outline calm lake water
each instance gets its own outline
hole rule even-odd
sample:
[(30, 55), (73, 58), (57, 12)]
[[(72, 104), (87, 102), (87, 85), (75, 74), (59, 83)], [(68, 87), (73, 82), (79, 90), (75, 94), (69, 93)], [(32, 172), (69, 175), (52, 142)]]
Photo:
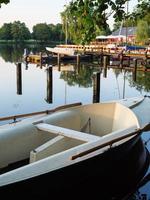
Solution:
[[(41, 67), (36, 64), (30, 64), (26, 65), (23, 61), (21, 67), (22, 78), (20, 81), (17, 76), (17, 63), (22, 61), (23, 52), (25, 48), (34, 53), (38, 52), (45, 51), (45, 47), (40, 46), (40, 47), (34, 46), (30, 47), (24, 46), (12, 46), (0, 45), (0, 102), (0, 117), (46, 110), (52, 109), (58, 106), (71, 103), (82, 102), (82, 104), (92, 103), (95, 99), (95, 93), (93, 88), (94, 82), (93, 75), (101, 69), (97, 63), (81, 63), (78, 68), (75, 63), (73, 64), (61, 64), (60, 68), (56, 65), (51, 66), (50, 64)], [(150, 95), (150, 72), (138, 72), (136, 83), (133, 79), (132, 71), (128, 71), (113, 69), (108, 69), (106, 79), (104, 76), (103, 70), (100, 75), (100, 96), (99, 100), (103, 102), (104, 101), (133, 97), (141, 95)], [(139, 188), (135, 194), (129, 199), (141, 199), (146, 200), (150, 199), (150, 180), (143, 187)], [(142, 135), (144, 141), (146, 141), (150, 138), (150, 134), (147, 133)], [(150, 151), (150, 141), (147, 146)], [(147, 173), (147, 176), (150, 172), (150, 168)]]

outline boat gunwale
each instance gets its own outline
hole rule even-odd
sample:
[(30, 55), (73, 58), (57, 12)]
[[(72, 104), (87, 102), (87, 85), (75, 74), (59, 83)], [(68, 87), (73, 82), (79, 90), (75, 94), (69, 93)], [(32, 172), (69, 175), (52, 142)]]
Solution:
[[(83, 144), (64, 151), (56, 154), (55, 156), (55, 154), (48, 157), (35, 162), (24, 166), (11, 171), (5, 173), (1, 175), (0, 176), (0, 180), (1, 182), (1, 178), (6, 176), (6, 177), (10, 175), (10, 174), (12, 175), (18, 172), (29, 168), (28, 172), (29, 170), (30, 172), (30, 168), (34, 166), (38, 168), (40, 163), (42, 167), (42, 164), (46, 165), (46, 163), (49, 163), (50, 159), (58, 159), (59, 156), (66, 155), (67, 151), (68, 153), (68, 154), (73, 151), (77, 152), (76, 156), (78, 155), (78, 159), (74, 158), (70, 156), (67, 156), (67, 160), (69, 160), (69, 161), (65, 163), (65, 162), (58, 166), (51, 169), (47, 169), (47, 171), (44, 171), (44, 173), (42, 169), (41, 173), (39, 173), (38, 169), (36, 173), (34, 172), (37, 170), (33, 169), (34, 173), (34, 175), (32, 174), (33, 177), (42, 174), (47, 173), (54, 170), (70, 165), (87, 159), (92, 157), (95, 156), (91, 154), (93, 154), (93, 151), (87, 154), (87, 151), (85, 156), (84, 154), (81, 158), (78, 154), (79, 154), (79, 148), (80, 146), (82, 151), (84, 145), (84, 150), (88, 149), (90, 144), (93, 148), (94, 148), (93, 145), (95, 145), (97, 146), (102, 139), (107, 139), (108, 141), (108, 135), (112, 135), (110, 134), (108, 134), (106, 138), (105, 136), (102, 137), (97, 141), (86, 143)], [(111, 148), (115, 148), (116, 146), (113, 147), (112, 142), (109, 146), (109, 144), (107, 144), (108, 148), (106, 150), (105, 148), (99, 149), (94, 149), (94, 153), (95, 154), (99, 154), (104, 152), (98, 152), (102, 150), (102, 149), (105, 151), (110, 149)], [(133, 127), (131, 128), (132, 132), (136, 130), (137, 132), (137, 127)], [(25, 178), (23, 180), (28, 178), (32, 176), (28, 176), (28, 177), (23, 177)], [(135, 136), (133, 135), (128, 136), (132, 138)], [(71, 108), (68, 108), (64, 110), (67, 110)], [(127, 129), (124, 129), (125, 133)], [(121, 130), (116, 131), (119, 132), (123, 130)], [(88, 105), (84, 105), (82, 106), (86, 106)], [(75, 109), (74, 107), (71, 109)], [(129, 139), (127, 141), (131, 139), (129, 137)], [(107, 101), (106, 103), (103, 104), (107, 104)], [(116, 132), (115, 130), (113, 133)], [(26, 172), (24, 175), (25, 176), (25, 174), (27, 174)], [(120, 144), (116, 145), (119, 146), (119, 145)], [(0, 186), (2, 186), (1, 183)], [(132, 113), (135, 115), (133, 112)], [(115, 101), (114, 103), (116, 103)], [(17, 181), (19, 181), (18, 179)]]

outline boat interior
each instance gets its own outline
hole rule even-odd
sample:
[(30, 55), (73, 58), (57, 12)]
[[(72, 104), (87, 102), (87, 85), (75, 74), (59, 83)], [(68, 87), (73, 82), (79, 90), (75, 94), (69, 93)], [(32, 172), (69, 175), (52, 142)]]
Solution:
[(12, 125), (5, 125), (0, 127), (0, 168), (2, 173), (15, 168), (19, 166), (26, 165), (56, 154), (73, 148), (84, 144), (89, 142), (93, 142), (99, 140), (104, 137), (109, 136), (109, 139), (121, 130), (124, 130), (130, 127), (134, 126), (138, 127), (138, 122), (136, 117), (132, 111), (126, 107), (118, 103), (98, 103), (100, 104), (95, 104), (79, 106), (72, 108), (63, 110), (52, 114), (46, 115), (38, 120), (33, 119), (29, 120), (22, 120), (22, 121)]

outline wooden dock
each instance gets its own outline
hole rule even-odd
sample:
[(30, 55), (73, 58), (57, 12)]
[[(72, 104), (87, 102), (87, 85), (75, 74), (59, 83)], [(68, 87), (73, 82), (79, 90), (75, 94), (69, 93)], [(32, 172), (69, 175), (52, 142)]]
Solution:
[(124, 56), (137, 57), (143, 57), (148, 56), (146, 57), (150, 59), (150, 50), (139, 50), (129, 51), (125, 51), (124, 52), (121, 47), (111, 48), (109, 48), (103, 45), (83, 45), (85, 46), (81, 45), (57, 45), (57, 47), (61, 48), (65, 48), (74, 49), (74, 51), (78, 54), (83, 53), (88, 54), (86, 53), (91, 54), (89, 53), (94, 54), (98, 54), (102, 53), (112, 55), (120, 54), (123, 51)]
[[(73, 48), (75, 53), (74, 55), (66, 55), (59, 53), (64, 51), (54, 52), (49, 52), (41, 53), (37, 55), (30, 54), (25, 57), (25, 61), (28, 63), (32, 63), (37, 64), (41, 66), (44, 64), (58, 65), (59, 66), (61, 62), (64, 63), (76, 63), (78, 67), (78, 65), (82, 62), (90, 62), (97, 61), (102, 66), (105, 58), (107, 61), (107, 65), (108, 65), (120, 68), (124, 68), (126, 67), (129, 69), (134, 69), (136, 64), (138, 66), (140, 62), (141, 67), (140, 70), (149, 71), (150, 67), (150, 52), (141, 50), (137, 52), (138, 51), (123, 51), (119, 49), (114, 49), (104, 48), (103, 46), (97, 45), (84, 45), (86, 46), (78, 45), (59, 45), (56, 47), (61, 48), (69, 48), (69, 49)], [(118, 65), (114, 66), (114, 64), (110, 65), (110, 61), (115, 62), (115, 61), (119, 62)], [(137, 64), (134, 63), (136, 62)]]

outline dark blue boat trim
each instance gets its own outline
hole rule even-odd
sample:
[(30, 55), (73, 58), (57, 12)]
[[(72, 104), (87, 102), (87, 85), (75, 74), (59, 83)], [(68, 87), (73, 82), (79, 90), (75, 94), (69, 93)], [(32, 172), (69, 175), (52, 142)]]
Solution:
[(148, 161), (147, 151), (140, 136), (136, 136), (123, 144), (109, 150), (103, 153), (69, 166), (35, 177), (16, 183), (1, 187), (0, 192), (1, 195), (7, 196), (15, 198), (19, 197), (19, 194), (27, 198), (35, 197), (39, 197), (43, 198), (52, 196), (59, 197), (63, 198), (70, 193), (76, 198), (88, 196), (94, 196), (100, 195), (101, 199), (121, 199), (121, 197), (125, 195), (132, 190), (133, 190), (133, 186), (137, 185), (141, 179), (145, 174), (148, 167), (149, 159)]

